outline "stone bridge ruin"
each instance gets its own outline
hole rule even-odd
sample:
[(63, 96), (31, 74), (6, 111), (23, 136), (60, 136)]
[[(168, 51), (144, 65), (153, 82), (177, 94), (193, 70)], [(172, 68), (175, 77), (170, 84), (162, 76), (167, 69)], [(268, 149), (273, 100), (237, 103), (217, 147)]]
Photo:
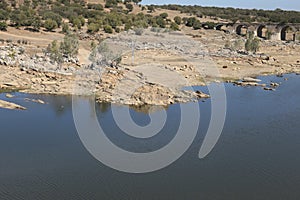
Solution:
[(255, 36), (256, 36), (263, 39), (270, 40), (294, 41), (300, 41), (300, 24), (280, 24), (248, 23), (237, 23), (233, 24), (227, 23), (229, 24), (222, 23), (224, 24), (218, 24), (215, 28), (216, 30), (223, 31), (229, 33), (234, 33), (242, 36), (246, 36), (248, 32), (253, 32)]

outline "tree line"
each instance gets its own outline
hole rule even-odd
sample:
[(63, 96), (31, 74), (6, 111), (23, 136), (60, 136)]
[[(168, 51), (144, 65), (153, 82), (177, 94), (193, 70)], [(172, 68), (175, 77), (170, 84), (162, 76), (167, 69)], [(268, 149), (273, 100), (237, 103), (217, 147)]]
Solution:
[[(17, 28), (24, 27), (33, 31), (38, 31), (42, 28), (47, 31), (52, 31), (60, 28), (62, 32), (66, 34), (71, 31), (81, 30), (85, 25), (87, 28), (87, 33), (92, 34), (102, 30), (108, 33), (120, 32), (125, 30), (146, 28), (150, 27), (157, 28), (165, 28), (173, 30), (180, 30), (181, 25), (191, 27), (196, 30), (201, 28), (208, 29), (212, 29), (217, 25), (212, 22), (200, 22), (199, 18), (203, 18), (205, 16), (209, 16), (213, 18), (221, 18), (233, 21), (254, 22), (300, 23), (300, 12), (292, 11), (285, 11), (278, 9), (273, 11), (226, 8), (192, 6), (170, 5), (162, 5), (164, 6), (153, 5), (143, 6), (139, 4), (141, 0), (105, 0), (105, 4), (96, 4), (88, 3), (83, 0), (24, 0), (24, 4), (18, 5), (16, 0), (9, 1), (0, 1), (0, 31), (5, 31), (9, 25)], [(183, 13), (189, 13), (191, 16), (182, 18), (178, 16), (174, 18), (170, 18), (167, 12), (154, 16), (151, 14), (158, 8), (173, 10), (177, 10)], [(138, 5), (141, 10), (147, 10), (146, 15), (142, 12), (133, 14), (134, 5)], [(109, 8), (110, 12), (105, 11)]]
[(229, 7), (227, 8), (213, 7), (193, 6), (175, 5), (172, 4), (168, 5), (161, 5), (163, 6), (155, 5), (150, 5), (154, 8), (151, 9), (161, 8), (164, 9), (180, 11), (182, 13), (186, 13), (195, 15), (199, 17), (209, 16), (224, 19), (230, 20), (233, 22), (239, 21), (246, 22), (263, 22), (286, 23), (300, 23), (300, 12), (296, 11), (287, 11), (280, 9), (271, 10), (253, 9), (247, 9), (233, 8)]

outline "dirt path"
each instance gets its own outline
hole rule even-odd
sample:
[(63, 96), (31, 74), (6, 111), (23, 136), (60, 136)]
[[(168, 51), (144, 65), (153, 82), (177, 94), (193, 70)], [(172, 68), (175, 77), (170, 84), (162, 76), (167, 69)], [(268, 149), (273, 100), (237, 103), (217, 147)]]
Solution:
[(177, 88), (187, 84), (186, 78), (182, 76), (182, 75), (175, 71), (172, 71), (160, 64), (154, 63), (150, 64), (147, 64), (136, 67), (133, 69), (136, 71), (143, 74), (147, 81), (153, 83), (161, 85), (170, 88)]
[(38, 32), (32, 32), (25, 30), (19, 30), (12, 27), (9, 27), (7, 31), (6, 32), (0, 31), (0, 38), (6, 40), (13, 40), (14, 44), (15, 42), (16, 44), (17, 40), (28, 40), (31, 45), (35, 47), (45, 47), (54, 40), (62, 40), (64, 36), (63, 34), (58, 33), (46, 32), (42, 31)]
[(92, 62), (89, 59), (90, 52), (91, 54), (90, 48), (87, 43), (88, 42), (80, 41), (79, 45), (79, 49), (78, 58), (80, 63), (86, 65), (90, 64)]
[(3, 35), (10, 37), (13, 37), (23, 39), (33, 40), (42, 41), (40, 40), (50, 42), (53, 40), (44, 38), (39, 38), (28, 36), (16, 35), (11, 33), (5, 32), (0, 32), (0, 36)]

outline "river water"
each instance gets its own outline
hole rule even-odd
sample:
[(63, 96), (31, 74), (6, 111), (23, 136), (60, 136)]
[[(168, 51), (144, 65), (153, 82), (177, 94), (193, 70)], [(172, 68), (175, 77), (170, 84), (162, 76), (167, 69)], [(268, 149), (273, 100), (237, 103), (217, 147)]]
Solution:
[[(27, 107), (27, 111), (15, 111), (0, 109), (0, 199), (56, 200), (87, 200), (122, 200), (182, 200), (186, 199), (225, 200), (241, 199), (246, 200), (265, 200), (300, 199), (300, 89), (300, 77), (293, 74), (286, 74), (283, 78), (274, 76), (260, 77), (266, 83), (273, 81), (283, 83), (274, 91), (265, 91), (258, 87), (243, 88), (225, 84), (227, 99), (227, 114), (224, 129), (218, 142), (210, 154), (203, 159), (197, 157), (210, 120), (211, 104), (210, 100), (198, 103), (201, 113), (200, 127), (197, 135), (192, 145), (182, 157), (164, 169), (145, 174), (131, 174), (117, 171), (108, 167), (95, 159), (87, 150), (82, 143), (75, 127), (72, 114), (72, 97), (62, 96), (32, 95), (15, 93), (16, 97), (9, 100)], [(96, 107), (98, 119), (108, 138), (121, 148), (135, 152), (148, 152), (157, 150), (168, 144), (174, 137), (178, 128), (180, 119), (180, 105), (170, 105), (166, 111), (168, 116), (166, 124), (160, 133), (148, 139), (139, 139), (123, 134), (114, 121), (111, 109), (113, 105), (99, 103)], [(144, 126), (150, 122), (148, 114), (131, 109), (130, 113), (134, 121), (139, 125)], [(49, 103), (45, 105), (24, 101), (24, 98), (39, 98)], [(0, 94), (0, 98), (6, 100), (4, 94)], [(207, 89), (200, 87), (203, 91)]]

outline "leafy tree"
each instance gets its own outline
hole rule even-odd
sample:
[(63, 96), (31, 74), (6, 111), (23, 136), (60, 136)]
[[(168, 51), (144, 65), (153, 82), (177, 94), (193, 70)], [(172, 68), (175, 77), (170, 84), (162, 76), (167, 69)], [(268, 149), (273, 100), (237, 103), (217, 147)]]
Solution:
[(194, 17), (191, 17), (187, 19), (186, 26), (191, 27), (193, 27), (195, 22), (198, 20)]
[(58, 27), (57, 22), (49, 18), (49, 19), (46, 20), (44, 24), (44, 28), (48, 31), (52, 31)]
[(99, 31), (100, 27), (99, 25), (95, 23), (92, 23), (88, 25), (87, 30), (88, 33), (95, 33)]
[(125, 23), (125, 27), (124, 30), (127, 31), (130, 29), (131, 29), (132, 25), (132, 24), (128, 22), (129, 23)]
[(49, 12), (45, 12), (43, 15), (43, 19), (45, 20), (50, 19), (54, 20), (57, 24), (58, 27), (60, 27), (62, 23), (62, 17), (58, 14), (51, 11), (47, 11)]
[(164, 19), (166, 19), (168, 17), (168, 13), (161, 13), (160, 16), (161, 17)]
[(179, 12), (194, 15), (201, 18), (204, 16), (208, 16), (215, 17), (215, 19), (221, 18), (226, 19), (233, 21), (238, 20), (245, 22), (255, 22), (253, 21), (262, 22), (275, 22), (280, 23), (278, 22), (284, 21), (288, 23), (300, 23), (300, 17), (299, 12), (293, 11), (286, 11), (279, 9), (273, 11), (269, 10), (268, 11), (264, 10), (249, 9), (229, 8), (208, 7), (196, 6), (192, 6), (170, 5), (163, 5), (161, 6), (155, 6), (158, 8), (181, 11)]
[(171, 22), (170, 29), (176, 31), (180, 30), (178, 24), (174, 22)]
[(40, 28), (42, 24), (41, 19), (40, 20), (39, 16), (35, 16), (32, 20), (31, 26), (32, 25), (34, 30), (39, 31)]
[(105, 25), (104, 28), (105, 33), (107, 33), (112, 34), (113, 32), (113, 28), (109, 25)]
[(109, 8), (117, 6), (118, 3), (117, 0), (106, 0), (105, 7), (105, 8)]
[(207, 22), (203, 24), (202, 27), (206, 29), (214, 29), (216, 25), (215, 23), (211, 22)]
[(72, 23), (74, 28), (75, 26), (77, 29), (81, 29), (82, 25), (81, 20), (79, 18), (75, 18), (76, 19), (73, 19)]
[(89, 4), (91, 3), (87, 4), (88, 9), (101, 10), (103, 10), (103, 6), (100, 4)]
[(147, 7), (149, 12), (152, 13), (156, 10), (155, 9), (154, 5), (150, 5)]
[(166, 22), (163, 18), (159, 16), (159, 17), (156, 18), (156, 22), (159, 26), (161, 28), (165, 28), (166, 26)]
[(69, 57), (76, 57), (78, 53), (79, 47), (79, 41), (77, 37), (73, 34), (67, 34), (64, 38), (60, 45), (60, 50), (63, 55)]
[(126, 7), (129, 11), (130, 12), (134, 11), (133, 10), (133, 5), (129, 3), (125, 5), (127, 6)]
[(196, 30), (201, 29), (202, 25), (200, 21), (198, 20), (196, 20), (193, 24), (193, 28)]
[(62, 26), (62, 32), (64, 33), (68, 33), (70, 30), (68, 23), (63, 23)]
[(24, 24), (24, 20), (28, 19), (27, 18), (27, 17), (24, 12), (23, 12), (20, 10), (14, 10), (11, 14), (10, 16), (10, 20), (13, 25), (17, 27), (23, 26)]
[(133, 25), (138, 28), (148, 28), (148, 21), (147, 23), (146, 19), (142, 19), (144, 20), (140, 20), (134, 21)]
[(182, 22), (182, 18), (178, 16), (174, 17), (174, 20), (177, 25), (180, 25)]
[(0, 31), (7, 31), (7, 26), (6, 22), (0, 22)]
[(51, 44), (49, 44), (46, 50), (46, 51), (50, 56), (50, 58), (51, 60), (60, 64), (63, 62), (63, 57), (60, 51), (60, 48), (58, 43), (55, 39)]
[(105, 18), (105, 22), (113, 28), (117, 28), (115, 27), (122, 25), (122, 22), (120, 16), (116, 13), (109, 13), (111, 14), (107, 14)]
[(186, 25), (188, 20), (188, 18), (187, 17), (183, 17), (182, 20), (182, 24)]
[(136, 4), (137, 4), (141, 2), (143, 0), (131, 0)]
[(117, 65), (121, 62), (122, 58), (121, 53), (118, 51), (111, 51), (111, 50), (105, 42), (101, 42), (97, 47), (93, 49), (92, 53), (91, 53), (89, 58), (91, 61), (96, 63), (101, 66), (107, 66), (112, 64), (112, 62), (116, 62)]
[(256, 37), (254, 37), (254, 33), (253, 32), (249, 32), (248, 35), (245, 45), (245, 50), (248, 51), (256, 53), (259, 50), (260, 46), (259, 47), (260, 40)]
[(81, 24), (81, 26), (84, 26), (85, 24), (85, 18), (81, 15), (77, 18), (80, 20)]
[(9, 18), (9, 12), (5, 10), (0, 10), (0, 20), (8, 20)]

